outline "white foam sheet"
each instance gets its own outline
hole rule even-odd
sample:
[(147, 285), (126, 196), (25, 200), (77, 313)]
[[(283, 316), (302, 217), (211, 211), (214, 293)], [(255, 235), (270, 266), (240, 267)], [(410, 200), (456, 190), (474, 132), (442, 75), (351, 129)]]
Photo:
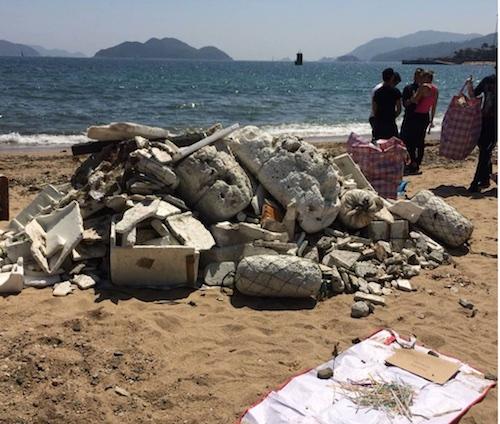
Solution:
[[(411, 410), (413, 415), (411, 424), (453, 424), (472, 406), (483, 398), (494, 383), (485, 379), (481, 373), (456, 359), (440, 354), (440, 357), (460, 364), (459, 372), (444, 385), (436, 384), (396, 367), (386, 365), (385, 360), (401, 347), (397, 343), (383, 344), (395, 333), (388, 330), (381, 330), (367, 339), (351, 347), (336, 358), (333, 379), (324, 380), (317, 378), (317, 370), (333, 365), (333, 359), (314, 369), (293, 378), (282, 388), (269, 394), (261, 402), (247, 410), (239, 422), (245, 424), (409, 424), (409, 420), (402, 416), (396, 415), (389, 417), (385, 412), (366, 408), (359, 408), (349, 400), (336, 382), (358, 381), (372, 377), (377, 380), (394, 381), (400, 380), (414, 387), (416, 393)], [(428, 349), (416, 345), (415, 349), (427, 353)]]

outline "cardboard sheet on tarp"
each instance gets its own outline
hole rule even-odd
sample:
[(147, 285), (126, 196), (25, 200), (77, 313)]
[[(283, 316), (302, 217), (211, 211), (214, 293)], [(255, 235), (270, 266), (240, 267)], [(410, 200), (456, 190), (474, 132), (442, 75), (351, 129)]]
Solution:
[[(401, 348), (394, 340), (393, 335), (389, 330), (381, 330), (367, 339), (343, 352), (335, 360), (335, 365), (332, 360), (293, 378), (281, 388), (268, 394), (264, 399), (246, 411), (239, 422), (243, 424), (394, 424), (409, 424), (405, 417), (397, 415), (390, 417), (384, 412), (373, 409), (358, 407), (347, 398), (338, 383), (363, 380), (370, 377), (387, 381), (401, 381), (412, 386), (416, 393), (411, 409), (413, 424), (454, 424), (475, 404), (481, 401), (494, 383), (485, 379), (481, 373), (456, 359), (439, 354), (441, 359), (452, 362), (459, 367), (458, 373), (442, 385), (434, 383), (398, 367), (386, 365), (386, 360)], [(317, 370), (326, 367), (334, 367), (334, 379), (322, 380), (317, 378)], [(416, 351), (427, 354), (430, 350), (416, 345)]]
[(388, 358), (386, 362), (391, 365), (396, 366), (419, 376), (423, 378), (438, 384), (443, 384), (453, 377), (460, 368), (460, 364), (418, 351), (414, 349), (398, 349), (392, 356)]

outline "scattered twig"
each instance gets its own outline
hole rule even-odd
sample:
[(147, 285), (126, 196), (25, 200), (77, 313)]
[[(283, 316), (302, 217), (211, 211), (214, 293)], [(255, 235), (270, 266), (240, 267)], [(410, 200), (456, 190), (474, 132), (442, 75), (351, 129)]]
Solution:
[[(335, 342), (334, 347), (332, 354), (333, 359), (332, 360), (332, 379), (336, 378), (335, 377), (335, 363), (336, 359), (339, 354), (338, 345), (339, 347), (339, 342)], [(333, 397), (332, 404), (335, 403), (336, 393), (336, 386), (334, 383), (333, 388)]]
[(343, 390), (348, 393), (346, 397), (357, 406), (357, 411), (361, 408), (372, 408), (384, 412), (392, 422), (392, 420), (396, 414), (404, 417), (411, 423), (412, 419), (411, 407), (415, 393), (413, 387), (401, 381), (389, 382), (375, 380), (372, 376), (370, 379), (356, 382), (349, 382), (339, 383)]

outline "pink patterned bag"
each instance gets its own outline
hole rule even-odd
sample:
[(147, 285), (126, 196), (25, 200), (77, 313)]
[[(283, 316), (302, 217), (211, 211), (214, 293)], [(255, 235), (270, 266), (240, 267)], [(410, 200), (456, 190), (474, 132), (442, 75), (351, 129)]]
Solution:
[(443, 119), (440, 142), (439, 154), (447, 158), (457, 160), (463, 160), (473, 151), (478, 141), (481, 130), (481, 100), (476, 98), (467, 98), (462, 91), (458, 95), (453, 97)]
[(378, 140), (376, 145), (364, 139), (355, 133), (351, 133), (347, 142), (347, 150), (351, 157), (359, 166), (361, 170), (379, 195), (386, 198), (396, 198), (398, 187), (403, 177), (405, 160), (407, 156), (407, 151), (404, 142), (394, 136), (388, 140)]

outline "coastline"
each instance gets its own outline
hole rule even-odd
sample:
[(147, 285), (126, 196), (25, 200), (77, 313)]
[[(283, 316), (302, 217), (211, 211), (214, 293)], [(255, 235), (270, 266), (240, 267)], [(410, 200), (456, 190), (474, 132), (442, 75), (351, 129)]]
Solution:
[[(314, 145), (324, 145), (333, 144), (346, 143), (349, 137), (344, 135), (342, 136), (323, 136), (303, 137), (304, 141), (305, 141)], [(429, 134), (425, 138), (426, 143), (430, 143), (434, 144), (439, 142), (441, 133), (440, 131), (434, 131)], [(371, 134), (358, 134), (363, 138), (367, 140), (371, 140)]]
[[(0, 154), (25, 153), (29, 152), (34, 154), (43, 153), (53, 153), (58, 152), (62, 153), (69, 152), (71, 155), (71, 146), (75, 144), (35, 144), (31, 145), (27, 144), (20, 144), (11, 143), (7, 144), (0, 144)], [(331, 144), (342, 144), (346, 143), (349, 137), (348, 135), (333, 135), (331, 136), (308, 136), (302, 137), (303, 140), (318, 147), (325, 147)], [(440, 131), (434, 131), (426, 136), (426, 143), (434, 144), (440, 141)], [(371, 140), (371, 134), (358, 134), (366, 140)]]
[(0, 155), (3, 154), (29, 153), (35, 154), (54, 153), (67, 153), (71, 154), (71, 144), (65, 145), (31, 145), (21, 144), (19, 145), (0, 145)]

